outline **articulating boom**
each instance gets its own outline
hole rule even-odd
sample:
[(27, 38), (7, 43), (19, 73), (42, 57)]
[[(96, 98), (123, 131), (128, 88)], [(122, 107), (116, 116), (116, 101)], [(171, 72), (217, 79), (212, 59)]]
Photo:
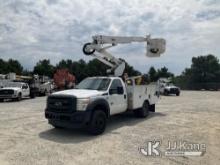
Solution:
[[(94, 42), (90, 43), (86, 43), (83, 47), (83, 53), (86, 55), (90, 55), (98, 59), (98, 60), (111, 67), (110, 72), (114, 71), (114, 75), (116, 76), (120, 76), (123, 74), (125, 67), (125, 62), (122, 60), (113, 56), (108, 52), (106, 50), (110, 48), (119, 44), (126, 44), (134, 42), (146, 42), (147, 45), (146, 50), (147, 48), (146, 55), (149, 57), (159, 57), (161, 54), (165, 52), (165, 47), (166, 43), (164, 39), (151, 39), (150, 36), (142, 37), (129, 37), (113, 36), (109, 36), (97, 35), (92, 37)], [(100, 53), (98, 54), (94, 53), (96, 52)]]

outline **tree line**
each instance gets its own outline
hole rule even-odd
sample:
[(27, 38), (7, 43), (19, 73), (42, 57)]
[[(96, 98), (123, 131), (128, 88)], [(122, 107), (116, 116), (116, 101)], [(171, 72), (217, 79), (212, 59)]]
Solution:
[[(92, 61), (87, 62), (81, 59), (77, 61), (73, 61), (69, 59), (65, 60), (61, 60), (58, 64), (54, 65), (51, 64), (49, 59), (44, 59), (37, 62), (32, 71), (25, 70), (22, 66), (18, 60), (10, 59), (7, 61), (0, 59), (0, 74), (6, 74), (10, 72), (13, 72), (19, 75), (23, 75), (30, 76), (34, 74), (36, 74), (48, 76), (53, 79), (53, 76), (57, 69), (61, 69), (64, 68), (68, 69), (71, 74), (75, 75), (76, 79), (78, 82), (85, 78), (85, 77), (92, 76), (103, 76), (107, 75), (106, 71), (108, 67), (96, 59), (90, 60)], [(137, 70), (136, 70), (131, 66), (127, 63), (126, 64), (125, 72), (132, 76), (136, 76), (142, 74)]]
[(183, 88), (188, 89), (220, 89), (220, 66), (219, 59), (215, 56), (211, 54), (204, 56), (193, 57), (192, 59), (192, 63), (190, 67), (191, 68), (186, 68), (182, 73), (181, 75), (175, 77), (174, 81), (178, 84)]
[[(75, 75), (77, 82), (79, 82), (85, 78), (87, 77), (98, 76), (105, 76), (107, 75), (106, 71), (108, 68), (109, 67), (105, 65), (96, 59), (90, 60), (92, 61), (87, 62), (81, 59), (78, 61), (73, 61), (69, 59), (65, 60), (62, 60), (57, 64), (55, 66), (51, 65), (49, 60), (45, 59), (44, 60), (40, 60), (36, 65), (33, 70), (33, 74), (45, 75), (51, 77), (52, 77), (54, 73), (57, 69), (61, 69), (64, 68), (68, 69), (71, 74)], [(127, 63), (126, 64), (125, 72), (129, 73), (129, 75), (135, 76), (141, 74), (140, 72), (136, 70), (131, 66)]]
[[(52, 78), (56, 70), (64, 68), (68, 69), (70, 73), (76, 76), (76, 77), (79, 81), (85, 78), (85, 77), (98, 76), (105, 76), (107, 75), (106, 71), (108, 67), (96, 59), (90, 60), (92, 61), (86, 62), (81, 59), (78, 61), (73, 61), (69, 59), (65, 60), (62, 60), (57, 64), (55, 66), (51, 64), (49, 59), (44, 59), (37, 62), (33, 69), (33, 71), (28, 71), (23, 69), (22, 65), (16, 60), (10, 59), (7, 61), (0, 59), (0, 74), (6, 74), (10, 72), (15, 72), (16, 74), (23, 75), (31, 75), (36, 74), (48, 76)], [(154, 67), (151, 67), (148, 72), (145, 73), (150, 76), (149, 77), (151, 81), (157, 81), (159, 77), (174, 77), (174, 74), (168, 71), (168, 68), (164, 67), (161, 68), (156, 70)], [(134, 69), (134, 67), (125, 62), (126, 65), (124, 73), (125, 72), (130, 76), (135, 76), (142, 75), (140, 71)]]
[(22, 74), (23, 72), (24, 71), (22, 66), (19, 62), (19, 61), (11, 59), (7, 60), (9, 61), (5, 61), (2, 59), (0, 59), (0, 74), (6, 74), (10, 72), (13, 72), (17, 74)]
[[(10, 72), (14, 72), (17, 74), (29, 75), (36, 74), (48, 76), (52, 78), (54, 73), (57, 69), (66, 68), (68, 69), (70, 73), (76, 76), (76, 80), (79, 82), (86, 77), (91, 76), (104, 76), (107, 74), (106, 71), (108, 68), (108, 66), (104, 65), (96, 59), (90, 60), (92, 61), (87, 62), (81, 59), (77, 61), (73, 61), (69, 59), (65, 60), (61, 60), (58, 64), (52, 65), (48, 59), (44, 59), (37, 62), (32, 71), (28, 71), (23, 69), (22, 65), (16, 60), (10, 58), (7, 62), (0, 58), (0, 74), (6, 74)], [(192, 63), (190, 67), (185, 69), (179, 76), (175, 76), (174, 74), (169, 71), (167, 67), (163, 67), (159, 69), (155, 69), (154, 67), (150, 67), (150, 69), (145, 72), (148, 77), (151, 81), (157, 81), (161, 77), (166, 78), (170, 78), (176, 83), (185, 88), (189, 88), (193, 86), (193, 84), (198, 86), (198, 84), (216, 83), (220, 83), (220, 65), (219, 60), (216, 56), (209, 54), (209, 55), (194, 57), (192, 59)], [(126, 64), (125, 72), (130, 76), (134, 76), (141, 75), (141, 72), (135, 69), (127, 63)]]

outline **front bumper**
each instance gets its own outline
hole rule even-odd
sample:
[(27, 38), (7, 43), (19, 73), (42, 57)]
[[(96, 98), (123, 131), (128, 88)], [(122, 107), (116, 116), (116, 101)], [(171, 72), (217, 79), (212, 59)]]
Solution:
[(0, 95), (0, 98), (3, 99), (10, 99), (17, 98), (17, 95)]
[(67, 128), (81, 128), (87, 125), (90, 120), (91, 114), (91, 112), (89, 111), (84, 111), (68, 113), (63, 113), (51, 112), (46, 110), (45, 112), (45, 116), (48, 120), (48, 123), (54, 126), (57, 126)]
[(168, 94), (176, 94), (180, 93), (180, 90), (175, 88), (171, 88), (173, 89), (166, 90)]

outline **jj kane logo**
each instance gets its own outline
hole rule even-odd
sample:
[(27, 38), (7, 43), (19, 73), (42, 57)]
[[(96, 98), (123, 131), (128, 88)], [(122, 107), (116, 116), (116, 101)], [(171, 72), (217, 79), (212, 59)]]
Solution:
[(146, 156), (159, 156), (161, 155), (161, 151), (160, 153), (159, 147), (161, 143), (160, 141), (149, 141), (148, 140), (147, 145), (146, 147), (140, 147), (139, 149), (142, 154)]
[(148, 141), (145, 147), (140, 147), (139, 149), (140, 153), (146, 156), (162, 156), (160, 155), (169, 156), (202, 156), (205, 154), (206, 150), (206, 145), (203, 143), (193, 143), (185, 141), (168, 141), (167, 146), (164, 151), (163, 153), (160, 149), (161, 144), (162, 144), (160, 140), (155, 140), (153, 141)]

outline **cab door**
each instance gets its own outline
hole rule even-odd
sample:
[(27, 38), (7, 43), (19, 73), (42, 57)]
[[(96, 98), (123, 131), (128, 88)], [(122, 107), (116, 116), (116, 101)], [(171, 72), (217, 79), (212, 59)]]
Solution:
[(26, 96), (25, 97), (30, 95), (30, 90), (28, 85), (27, 84), (23, 84), (22, 87), (22, 96)]
[(127, 96), (125, 88), (125, 86), (123, 86), (121, 81), (120, 79), (116, 79), (114, 80), (113, 80), (111, 85), (109, 89), (109, 96), (108, 100), (110, 108), (110, 115), (115, 114), (123, 112), (127, 110)]

